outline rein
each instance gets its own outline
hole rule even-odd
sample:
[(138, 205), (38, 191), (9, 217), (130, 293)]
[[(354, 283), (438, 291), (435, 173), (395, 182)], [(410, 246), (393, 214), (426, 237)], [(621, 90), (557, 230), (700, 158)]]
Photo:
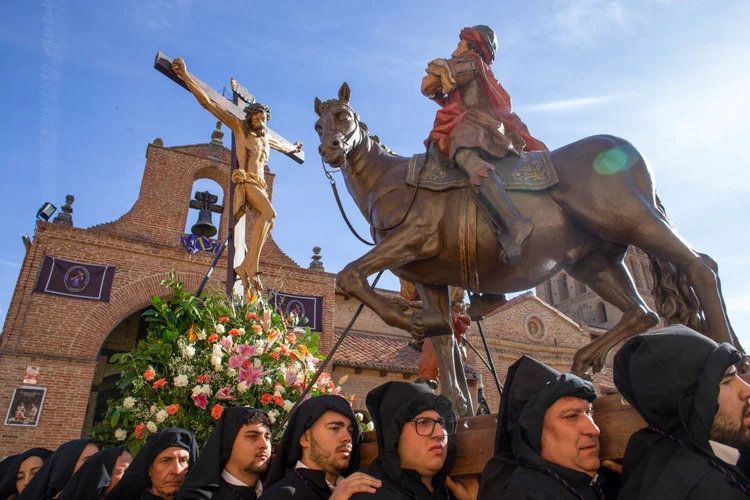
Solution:
[[(332, 175), (333, 171), (328, 170), (321, 155), (321, 164), (324, 172), (331, 186), (339, 209), (342, 216), (348, 227), (355, 237), (363, 243), (369, 246), (375, 246), (376, 243), (365, 240), (355, 229), (347, 216), (339, 195), (336, 182)], [(420, 168), (420, 174), (417, 179), (410, 201), (402, 217), (395, 223), (386, 227), (376, 227), (368, 219), (368, 223), (372, 231), (387, 231), (392, 230), (400, 226), (406, 219), (416, 199), (422, 172)], [(345, 155), (343, 167), (349, 172), (353, 172), (348, 163), (348, 155)], [(342, 140), (346, 145), (358, 128)], [(427, 155), (425, 155), (423, 166), (427, 159)]]

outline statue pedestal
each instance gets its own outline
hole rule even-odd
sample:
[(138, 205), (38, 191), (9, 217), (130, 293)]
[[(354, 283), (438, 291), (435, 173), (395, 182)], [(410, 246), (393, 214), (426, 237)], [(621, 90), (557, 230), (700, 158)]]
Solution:
[[(600, 439), (600, 459), (622, 460), (629, 438), (633, 433), (646, 426), (645, 422), (635, 410), (621, 398), (619, 394), (600, 396), (594, 403), (594, 420), (601, 430)], [(492, 414), (459, 420), (457, 435), (457, 459), (450, 475), (458, 476), (480, 475), (487, 461), (493, 457), (496, 428), (496, 414)], [(367, 465), (376, 457), (378, 452), (375, 432), (366, 432), (364, 438), (361, 453), (361, 466)]]

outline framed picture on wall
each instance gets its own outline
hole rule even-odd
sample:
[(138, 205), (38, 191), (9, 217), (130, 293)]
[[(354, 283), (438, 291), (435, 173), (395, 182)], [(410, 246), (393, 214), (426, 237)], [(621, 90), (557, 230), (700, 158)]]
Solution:
[(26, 386), (20, 386), (14, 390), (10, 405), (6, 414), (5, 425), (12, 426), (22, 426), (37, 427), (46, 393), (46, 387)]

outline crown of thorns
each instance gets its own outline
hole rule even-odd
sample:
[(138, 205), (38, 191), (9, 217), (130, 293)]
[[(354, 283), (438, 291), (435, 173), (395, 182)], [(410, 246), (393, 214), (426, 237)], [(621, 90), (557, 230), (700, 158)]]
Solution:
[(271, 111), (269, 107), (260, 103), (254, 103), (249, 105), (244, 109), (245, 113), (251, 115), (257, 113), (264, 112), (266, 115), (266, 119), (269, 120), (271, 119)]

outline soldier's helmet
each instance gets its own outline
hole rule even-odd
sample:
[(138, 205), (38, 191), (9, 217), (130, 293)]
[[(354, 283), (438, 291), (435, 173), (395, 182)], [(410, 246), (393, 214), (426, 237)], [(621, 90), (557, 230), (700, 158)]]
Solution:
[(480, 34), (484, 40), (486, 44), (487, 48), (491, 53), (493, 61), (498, 48), (498, 43), (496, 35), (492, 29), (485, 25), (477, 25), (470, 28)]

